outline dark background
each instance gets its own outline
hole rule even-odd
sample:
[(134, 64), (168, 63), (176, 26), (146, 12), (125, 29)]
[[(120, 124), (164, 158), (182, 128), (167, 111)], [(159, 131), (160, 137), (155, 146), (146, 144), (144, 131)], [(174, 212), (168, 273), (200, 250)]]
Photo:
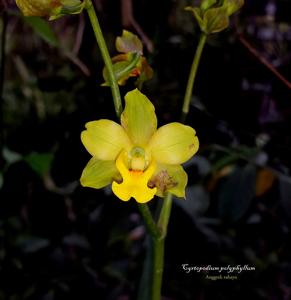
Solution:
[[(0, 90), (1, 94), (0, 228), (0, 299), (19, 300), (99, 299), (118, 300), (136, 299), (145, 253), (145, 230), (134, 201), (125, 204), (112, 195), (110, 188), (99, 190), (84, 188), (79, 185), (80, 174), (90, 157), (80, 142), (80, 134), (87, 121), (105, 118), (116, 120), (109, 87), (101, 87), (103, 63), (86, 15), (65, 17), (49, 23), (58, 40), (44, 38), (36, 27), (22, 17), (13, 2), (1, 4), (1, 47), (6, 49), (2, 54)], [(268, 1), (247, 0), (241, 12), (232, 17), (229, 29), (209, 37), (201, 62), (187, 123), (195, 128), (201, 144), (199, 152), (185, 167), (189, 177), (186, 201), (175, 199), (167, 237), (163, 291), (164, 300), (291, 299), (291, 258), (290, 231), (291, 209), (291, 137), (290, 133), (291, 105), (290, 80), (291, 2), (286, 0)], [(144, 85), (143, 91), (155, 105), (160, 125), (179, 120), (186, 83), (199, 35), (199, 30), (191, 14), (182, 9), (193, 2), (184, 0), (166, 1), (134, 1), (134, 17), (154, 46), (154, 52), (144, 51), (154, 71), (154, 78)], [(95, 2), (111, 55), (116, 55), (114, 40), (121, 32), (124, 25), (135, 34), (137, 29), (121, 17), (121, 1), (100, 1)], [(186, 273), (181, 266), (186, 263), (192, 266), (244, 266), (255, 267), (255, 271), (244, 271), (234, 280), (209, 280), (204, 273)], [(131, 79), (121, 90), (122, 95), (135, 87)], [(157, 198), (149, 204), (153, 211), (161, 199)], [(262, 57), (268, 62), (267, 66), (261, 62)], [(285, 78), (280, 79), (274, 68)]]

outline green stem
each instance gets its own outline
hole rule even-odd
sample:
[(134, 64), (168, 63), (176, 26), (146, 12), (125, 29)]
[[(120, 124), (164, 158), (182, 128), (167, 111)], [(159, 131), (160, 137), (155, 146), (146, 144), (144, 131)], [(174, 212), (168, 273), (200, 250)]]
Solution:
[(116, 76), (118, 79), (125, 75), (131, 71), (135, 68), (140, 58), (140, 55), (138, 53), (135, 53), (134, 52), (133, 57), (129, 65), (127, 66), (119, 72), (116, 73)]
[(158, 227), (161, 233), (161, 237), (153, 239), (153, 265), (152, 288), (152, 296), (151, 300), (160, 300), (161, 298), (162, 279), (163, 275), (164, 263), (164, 257), (165, 239), (167, 234), (167, 230), (170, 216), (172, 204), (172, 196), (169, 192), (164, 198), (164, 202), (161, 210), (160, 215), (158, 222)]
[(184, 124), (189, 110), (189, 108), (191, 100), (193, 89), (196, 76), (200, 61), (203, 50), (207, 39), (207, 35), (206, 34), (202, 32), (200, 36), (199, 42), (196, 50), (191, 68), (189, 76), (185, 94), (183, 106), (182, 111), (182, 115), (181, 119)]
[(117, 81), (114, 72), (112, 63), (102, 32), (93, 4), (91, 0), (86, 0), (86, 4), (85, 6), (95, 35), (97, 43), (100, 49), (101, 54), (105, 64), (108, 74), (108, 79), (112, 94), (115, 108), (115, 112), (119, 118), (121, 114), (123, 109), (122, 110), (122, 105), (120, 93)]
[(167, 233), (167, 229), (171, 212), (172, 204), (172, 194), (168, 193), (167, 193), (165, 197), (164, 196), (163, 204), (158, 222), (158, 227), (160, 230), (162, 234), (162, 238), (165, 238)]
[(153, 246), (153, 266), (152, 287), (152, 291), (151, 289), (152, 294), (150, 300), (160, 300), (161, 298), (162, 278), (163, 277), (164, 259), (165, 237), (161, 239), (154, 239)]
[(148, 231), (154, 239), (158, 239), (161, 237), (161, 233), (158, 228), (147, 205), (148, 204), (138, 204), (138, 207), (141, 214), (147, 227)]

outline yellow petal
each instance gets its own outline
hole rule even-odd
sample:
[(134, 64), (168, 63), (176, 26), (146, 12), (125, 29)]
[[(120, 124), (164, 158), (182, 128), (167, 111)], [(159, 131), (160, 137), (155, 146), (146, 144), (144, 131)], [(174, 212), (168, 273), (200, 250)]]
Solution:
[(160, 197), (164, 197), (167, 192), (171, 193), (175, 196), (185, 198), (185, 189), (187, 184), (188, 178), (187, 174), (184, 170), (182, 166), (178, 165), (174, 165), (158, 164), (155, 172), (150, 181), (150, 185), (157, 187), (157, 191), (156, 195)]
[(156, 166), (153, 161), (145, 171), (135, 170), (129, 170), (127, 169), (123, 160), (123, 154), (120, 154), (116, 162), (116, 166), (119, 171), (121, 175), (123, 180), (120, 184), (114, 181), (112, 184), (112, 190), (115, 195), (120, 199), (124, 201), (128, 201), (132, 196), (138, 203), (145, 203), (151, 200), (154, 196), (156, 194), (157, 188), (148, 188), (148, 182), (153, 174), (155, 170)]
[(184, 125), (179, 123), (170, 123), (159, 128), (153, 136), (148, 146), (147, 150), (151, 152), (152, 156), (157, 162), (165, 164), (173, 164), (178, 165), (183, 163), (190, 159), (197, 151), (199, 147), (199, 142), (194, 129), (189, 126)]
[(121, 179), (118, 171), (115, 165), (115, 161), (105, 161), (99, 160), (94, 157), (90, 159), (90, 160), (84, 169), (82, 173), (80, 181), (82, 186), (94, 188), (99, 189), (104, 187), (111, 183), (114, 179), (115, 180)]
[(157, 120), (154, 107), (147, 97), (141, 93), (138, 89), (132, 91), (127, 93), (125, 97), (125, 108), (122, 114), (121, 119), (121, 123), (131, 140), (134, 145), (142, 147), (146, 145), (149, 141), (151, 137), (157, 129)]
[(83, 131), (81, 134), (81, 138), (82, 142), (89, 153), (97, 158), (101, 160), (115, 160), (122, 149), (126, 149), (130, 148), (130, 143), (129, 139), (124, 130), (120, 125), (114, 122), (109, 120), (104, 119), (102, 120), (88, 122), (86, 125), (87, 130)]

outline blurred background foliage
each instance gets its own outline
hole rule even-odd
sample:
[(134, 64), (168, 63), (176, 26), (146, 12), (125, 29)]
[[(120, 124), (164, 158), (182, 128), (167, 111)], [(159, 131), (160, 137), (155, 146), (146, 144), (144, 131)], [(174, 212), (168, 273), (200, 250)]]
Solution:
[[(0, 299), (18, 300), (99, 299), (117, 300), (136, 299), (139, 280), (145, 253), (145, 229), (134, 202), (124, 203), (113, 197), (110, 189), (95, 190), (79, 187), (79, 177), (89, 157), (80, 140), (80, 133), (87, 121), (103, 118), (115, 119), (110, 89), (101, 86), (103, 64), (86, 15), (65, 17), (50, 23), (43, 19), (22, 17), (12, 1), (1, 1), (1, 35), (0, 116), (1, 139), (0, 178)], [(290, 241), (291, 199), (291, 99), (290, 86), (291, 72), (291, 2), (287, 0), (246, 1), (242, 11), (234, 17), (228, 30), (209, 37), (202, 59), (187, 122), (196, 129), (201, 143), (200, 151), (186, 166), (189, 179), (186, 201), (175, 199), (166, 246), (166, 259), (163, 290), (164, 300), (219, 299), (291, 299), (291, 245)], [(184, 7), (195, 2), (186, 0), (147, 0), (133, 1), (132, 15), (129, 7), (130, 1), (99, 0), (95, 3), (112, 56), (116, 55), (114, 40), (126, 28), (140, 35), (145, 45), (147, 58), (154, 70), (154, 78), (144, 85), (143, 91), (154, 103), (161, 124), (179, 120), (182, 101), (189, 71), (200, 31), (190, 13), (184, 11)], [(181, 265), (186, 263), (193, 265), (247, 265), (256, 267), (256, 271), (240, 273), (237, 280), (210, 281), (203, 274), (186, 274)], [(134, 88), (133, 82), (129, 81), (121, 90), (122, 94)], [(153, 210), (161, 200), (155, 199), (150, 205)]]

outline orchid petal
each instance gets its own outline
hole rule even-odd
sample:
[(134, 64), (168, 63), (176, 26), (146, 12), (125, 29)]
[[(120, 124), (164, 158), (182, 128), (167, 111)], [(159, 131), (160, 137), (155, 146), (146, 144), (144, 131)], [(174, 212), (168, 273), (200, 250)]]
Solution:
[(99, 160), (94, 157), (90, 159), (90, 160), (84, 169), (82, 173), (80, 181), (82, 186), (94, 188), (99, 189), (104, 187), (108, 185), (114, 180), (119, 180), (121, 179), (118, 171), (115, 165), (115, 161), (105, 161)]
[(141, 147), (146, 145), (149, 141), (151, 137), (157, 129), (157, 119), (155, 114), (155, 110), (153, 105), (146, 96), (141, 93), (138, 89), (136, 89), (127, 93), (125, 97), (125, 109), (121, 117), (121, 123), (123, 127), (127, 133), (133, 144)]
[(122, 183), (118, 183), (114, 181), (112, 184), (112, 190), (115, 195), (120, 199), (124, 201), (128, 201), (132, 196), (136, 201), (140, 203), (145, 203), (151, 200), (154, 196), (156, 194), (157, 188), (149, 188), (148, 183), (154, 172), (156, 168), (156, 165), (153, 161), (145, 171), (135, 170), (128, 170), (123, 160), (123, 156), (121, 152), (116, 162), (116, 166), (120, 173), (123, 179)]
[(187, 183), (188, 177), (182, 166), (177, 165), (158, 164), (155, 173), (150, 181), (150, 185), (154, 186), (158, 189), (156, 195), (163, 198), (166, 194), (168, 192), (178, 197), (185, 198), (185, 190)]
[(83, 131), (81, 134), (81, 138), (82, 142), (89, 153), (97, 158), (101, 160), (115, 160), (122, 149), (126, 149), (130, 148), (130, 142), (123, 128), (118, 124), (109, 120), (103, 119), (96, 121), (88, 122), (86, 125), (87, 130)]
[(197, 151), (199, 147), (199, 142), (194, 129), (188, 126), (178, 123), (170, 123), (163, 126), (158, 129), (151, 139), (146, 150), (150, 151), (152, 156), (157, 162), (165, 164), (171, 164), (175, 165), (184, 163), (194, 155)]

